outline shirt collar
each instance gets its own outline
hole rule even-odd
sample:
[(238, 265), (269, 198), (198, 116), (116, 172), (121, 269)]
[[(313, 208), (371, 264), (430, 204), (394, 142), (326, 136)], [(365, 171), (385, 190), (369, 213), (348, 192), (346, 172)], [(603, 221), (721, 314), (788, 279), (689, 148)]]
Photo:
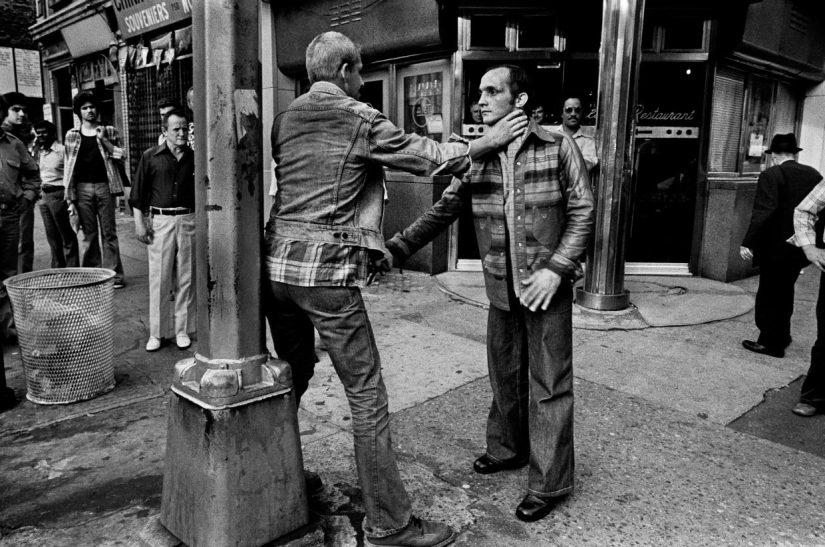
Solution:
[[(575, 138), (579, 136), (586, 136), (582, 131), (582, 127), (581, 125), (573, 135), (571, 135), (571, 138)], [(564, 126), (565, 125), (561, 124), (554, 129), (558, 132), (565, 132)]]
[(320, 81), (313, 84), (310, 89), (310, 92), (319, 92), (326, 93), (343, 96), (347, 96), (345, 92), (341, 88), (334, 84), (330, 82), (324, 81)]
[[(174, 157), (174, 155), (168, 146), (166, 142), (161, 145), (157, 145), (154, 153), (152, 154), (157, 157), (165, 152), (167, 152)], [(193, 151), (188, 145), (184, 145), (182, 148), (184, 157), (189, 152)]]

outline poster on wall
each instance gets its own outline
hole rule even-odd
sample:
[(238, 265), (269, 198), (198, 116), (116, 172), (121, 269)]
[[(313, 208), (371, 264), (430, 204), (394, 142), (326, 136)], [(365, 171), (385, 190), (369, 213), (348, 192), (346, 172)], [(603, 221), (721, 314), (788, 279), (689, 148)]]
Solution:
[(40, 52), (37, 50), (30, 50), (15, 48), (14, 53), (16, 73), (17, 75), (17, 90), (28, 97), (39, 98), (43, 98), (42, 76), (40, 60)]
[(9, 92), (16, 91), (16, 82), (13, 52), (12, 48), (0, 47), (0, 94)]

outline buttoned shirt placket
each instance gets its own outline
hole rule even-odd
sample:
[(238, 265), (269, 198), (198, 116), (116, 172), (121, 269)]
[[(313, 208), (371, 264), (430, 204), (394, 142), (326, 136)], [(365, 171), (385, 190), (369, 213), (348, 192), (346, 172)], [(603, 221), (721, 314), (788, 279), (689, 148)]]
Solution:
[(525, 202), (523, 182), (523, 161), (519, 160), (518, 154), (525, 137), (519, 137), (509, 144), (506, 149), (498, 153), (501, 163), (501, 168), (503, 180), (503, 202), (505, 221), (507, 228), (509, 257), (511, 268), (513, 289), (516, 297), (520, 299), (520, 292), (521, 282), (527, 272), (525, 253), (518, 253), (518, 249), (522, 249), (526, 240), (524, 216), (526, 207)]

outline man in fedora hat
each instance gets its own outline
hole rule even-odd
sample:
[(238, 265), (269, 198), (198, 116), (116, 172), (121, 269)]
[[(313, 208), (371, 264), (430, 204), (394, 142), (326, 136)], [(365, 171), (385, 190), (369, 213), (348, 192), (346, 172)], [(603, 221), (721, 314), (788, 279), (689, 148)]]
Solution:
[(754, 265), (760, 266), (760, 277), (755, 306), (755, 323), (760, 332), (757, 341), (745, 340), (741, 343), (746, 350), (779, 358), (784, 356), (785, 348), (791, 343), (790, 324), (793, 311), (794, 286), (802, 268), (809, 264), (803, 250), (787, 241), (794, 235), (793, 211), (823, 178), (814, 168), (799, 164), (796, 160), (796, 154), (800, 151), (794, 134), (778, 134), (773, 137), (769, 151), (773, 157), (773, 166), (760, 173), (750, 225), (740, 249), (742, 259), (752, 259)]

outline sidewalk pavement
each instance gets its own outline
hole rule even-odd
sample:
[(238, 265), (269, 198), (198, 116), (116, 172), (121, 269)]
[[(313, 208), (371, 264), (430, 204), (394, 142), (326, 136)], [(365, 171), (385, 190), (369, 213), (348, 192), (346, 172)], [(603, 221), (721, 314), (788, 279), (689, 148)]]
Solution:
[[(634, 310), (606, 314), (578, 311), (573, 335), (576, 402), (576, 491), (550, 516), (535, 524), (520, 523), (512, 514), (526, 487), (526, 470), (483, 476), (472, 473), (472, 460), (484, 452), (484, 427), (491, 394), (486, 376), (486, 313), (478, 291), (480, 278), (461, 281), (472, 290), (456, 290), (449, 276), (434, 278), (419, 273), (391, 274), (364, 292), (382, 358), (392, 414), (393, 439), (404, 478), (419, 516), (447, 521), (461, 531), (455, 545), (478, 547), (645, 545), (825, 546), (825, 452), (822, 448), (825, 417), (796, 418), (786, 405), (761, 418), (752, 418), (774, 401), (798, 398), (799, 377), (805, 373), (815, 330), (814, 309), (818, 276), (809, 268), (799, 281), (792, 344), (784, 360), (757, 355), (741, 350), (741, 339), (755, 337), (751, 301), (756, 279), (726, 285), (688, 278), (628, 278)], [(116, 292), (115, 357), (117, 387), (92, 401), (45, 407), (25, 401), (0, 416), (0, 547), (138, 546), (140, 531), (159, 513), (166, 428), (166, 405), (173, 364), (188, 354), (171, 344), (154, 353), (145, 352), (148, 292), (145, 248), (132, 237), (131, 218), (118, 220), (127, 287)], [(326, 546), (363, 546), (363, 507), (354, 469), (349, 408), (327, 355), (319, 349), (321, 361), (298, 415), (306, 467), (320, 472), (327, 489), (311, 505), (324, 526)], [(17, 346), (4, 348), (9, 385), (23, 398), (25, 382)], [(39, 218), (36, 268), (48, 267), (48, 252)], [(699, 316), (710, 322), (666, 327), (668, 320), (682, 325)], [(775, 443), (776, 430), (795, 433)], [(709, 315), (709, 301), (723, 316)]]

